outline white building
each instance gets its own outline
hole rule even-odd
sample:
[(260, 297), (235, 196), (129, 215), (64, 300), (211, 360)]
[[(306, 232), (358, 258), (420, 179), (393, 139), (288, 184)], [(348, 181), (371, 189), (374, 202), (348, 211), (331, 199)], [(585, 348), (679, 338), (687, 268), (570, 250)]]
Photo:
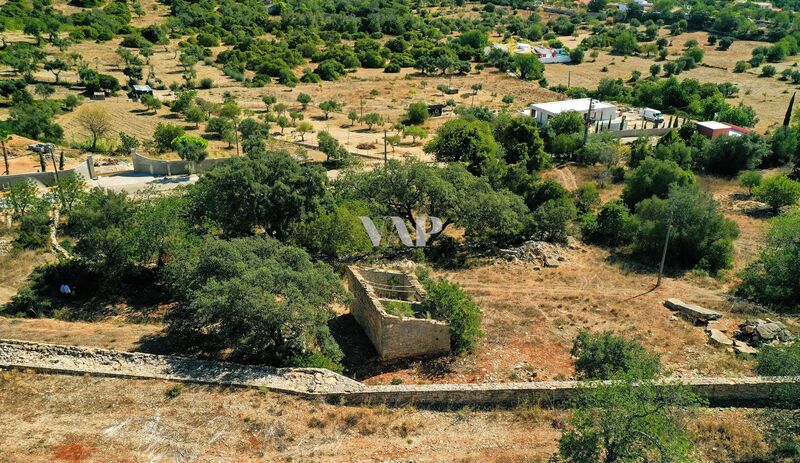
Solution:
[(615, 105), (588, 98), (577, 99), (534, 104), (530, 105), (530, 115), (536, 119), (538, 123), (543, 124), (547, 123), (548, 119), (553, 116), (568, 111), (575, 111), (585, 116), (589, 112), (590, 102), (592, 112), (590, 116), (591, 121), (607, 121), (617, 119), (617, 109)]

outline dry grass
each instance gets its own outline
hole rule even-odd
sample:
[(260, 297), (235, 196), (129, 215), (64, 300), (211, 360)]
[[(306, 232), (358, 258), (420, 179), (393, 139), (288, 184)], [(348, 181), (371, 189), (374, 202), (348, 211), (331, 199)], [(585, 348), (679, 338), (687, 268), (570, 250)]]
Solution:
[(0, 255), (0, 305), (8, 302), (11, 298), (24, 283), (28, 275), (32, 272), (35, 267), (53, 259), (55, 257), (47, 253), (25, 250), (13, 250), (8, 254), (4, 255)]
[(689, 432), (694, 435), (698, 451), (707, 455), (713, 455), (713, 462), (736, 462), (763, 461), (768, 449), (763, 432), (752, 424), (750, 414), (759, 412), (734, 410), (704, 410), (689, 423)]
[(435, 412), (410, 408), (396, 409), (335, 406), (250, 390), (229, 390), (200, 386), (186, 386), (178, 397), (170, 398), (163, 392), (171, 385), (160, 381), (129, 381), (117, 379), (42, 375), (7, 371), (0, 376), (0, 404), (3, 410), (0, 432), (4, 436), (3, 459), (10, 462), (51, 461), (55, 460), (93, 462), (118, 461), (291, 461), (318, 462), (395, 461), (437, 462), (446, 461), (512, 461), (545, 462), (554, 451), (558, 433), (548, 422), (519, 423), (513, 411)]

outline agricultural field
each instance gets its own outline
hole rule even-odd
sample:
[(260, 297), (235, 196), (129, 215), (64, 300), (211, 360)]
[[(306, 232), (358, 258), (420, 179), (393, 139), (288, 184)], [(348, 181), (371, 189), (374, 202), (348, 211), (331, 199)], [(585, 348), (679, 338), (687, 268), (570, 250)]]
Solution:
[[(16, 368), (0, 349), (0, 461), (462, 461), (608, 463), (625, 461), (800, 462), (799, 404), (796, 383), (740, 408), (713, 408), (681, 382), (689, 379), (800, 376), (800, 123), (794, 97), (800, 83), (800, 37), (795, 2), (782, 0), (766, 5), (725, 0), (610, 3), (590, 2), (346, 0), (231, 1), (137, 0), (6, 0), (0, 11), (0, 340), (17, 340), (285, 368), (326, 368), (372, 387), (577, 381), (578, 399), (554, 408), (528, 402), (463, 407), (322, 403), (263, 389), (202, 386), (148, 379), (105, 378)], [(449, 354), (384, 356), (397, 337), (375, 335), (422, 321), (447, 324)], [(416, 276), (424, 292), (391, 279), (367, 281), (381, 294), (363, 297), (346, 267), (379, 268)], [(543, 116), (536, 104), (562, 101), (574, 108)], [(598, 117), (600, 101), (612, 107), (613, 118)], [(583, 381), (610, 380), (583, 390)], [(368, 222), (382, 235), (376, 244)]]

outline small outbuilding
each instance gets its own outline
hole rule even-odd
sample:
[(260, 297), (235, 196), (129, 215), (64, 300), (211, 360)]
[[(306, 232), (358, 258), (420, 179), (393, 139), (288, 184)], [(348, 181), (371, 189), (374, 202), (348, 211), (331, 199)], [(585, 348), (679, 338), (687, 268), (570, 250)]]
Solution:
[(90, 100), (104, 100), (106, 99), (106, 95), (105, 92), (101, 91), (97, 92), (93, 92), (90, 98), (92, 99)]
[(585, 116), (589, 111), (591, 106), (590, 122), (615, 120), (617, 117), (617, 109), (615, 105), (597, 100), (593, 100), (589, 98), (578, 99), (532, 104), (530, 107), (530, 115), (536, 119), (540, 124), (546, 124), (549, 118), (558, 114), (569, 111), (575, 111)]
[(438, 117), (443, 115), (444, 109), (447, 106), (443, 104), (428, 104), (427, 107), (428, 114), (432, 117)]
[(741, 127), (726, 123), (715, 121), (704, 121), (696, 123), (697, 132), (711, 140), (720, 136), (741, 136), (751, 132), (751, 129)]
[(138, 99), (145, 95), (153, 95), (153, 89), (148, 85), (132, 85), (132, 96), (136, 99)]

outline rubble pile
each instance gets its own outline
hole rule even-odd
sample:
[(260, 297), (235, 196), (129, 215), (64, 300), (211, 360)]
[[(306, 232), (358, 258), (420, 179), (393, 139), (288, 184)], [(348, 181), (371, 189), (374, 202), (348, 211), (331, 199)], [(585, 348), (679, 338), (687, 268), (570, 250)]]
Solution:
[(751, 346), (755, 347), (776, 342), (791, 342), (797, 337), (789, 331), (783, 323), (770, 320), (755, 319), (753, 320), (747, 320), (734, 331), (734, 336), (736, 339), (744, 342)]
[(513, 248), (500, 250), (504, 258), (511, 261), (521, 261), (533, 263), (546, 267), (559, 267), (561, 263), (567, 259), (562, 246), (557, 244), (541, 241), (531, 241), (524, 242), (521, 246)]

